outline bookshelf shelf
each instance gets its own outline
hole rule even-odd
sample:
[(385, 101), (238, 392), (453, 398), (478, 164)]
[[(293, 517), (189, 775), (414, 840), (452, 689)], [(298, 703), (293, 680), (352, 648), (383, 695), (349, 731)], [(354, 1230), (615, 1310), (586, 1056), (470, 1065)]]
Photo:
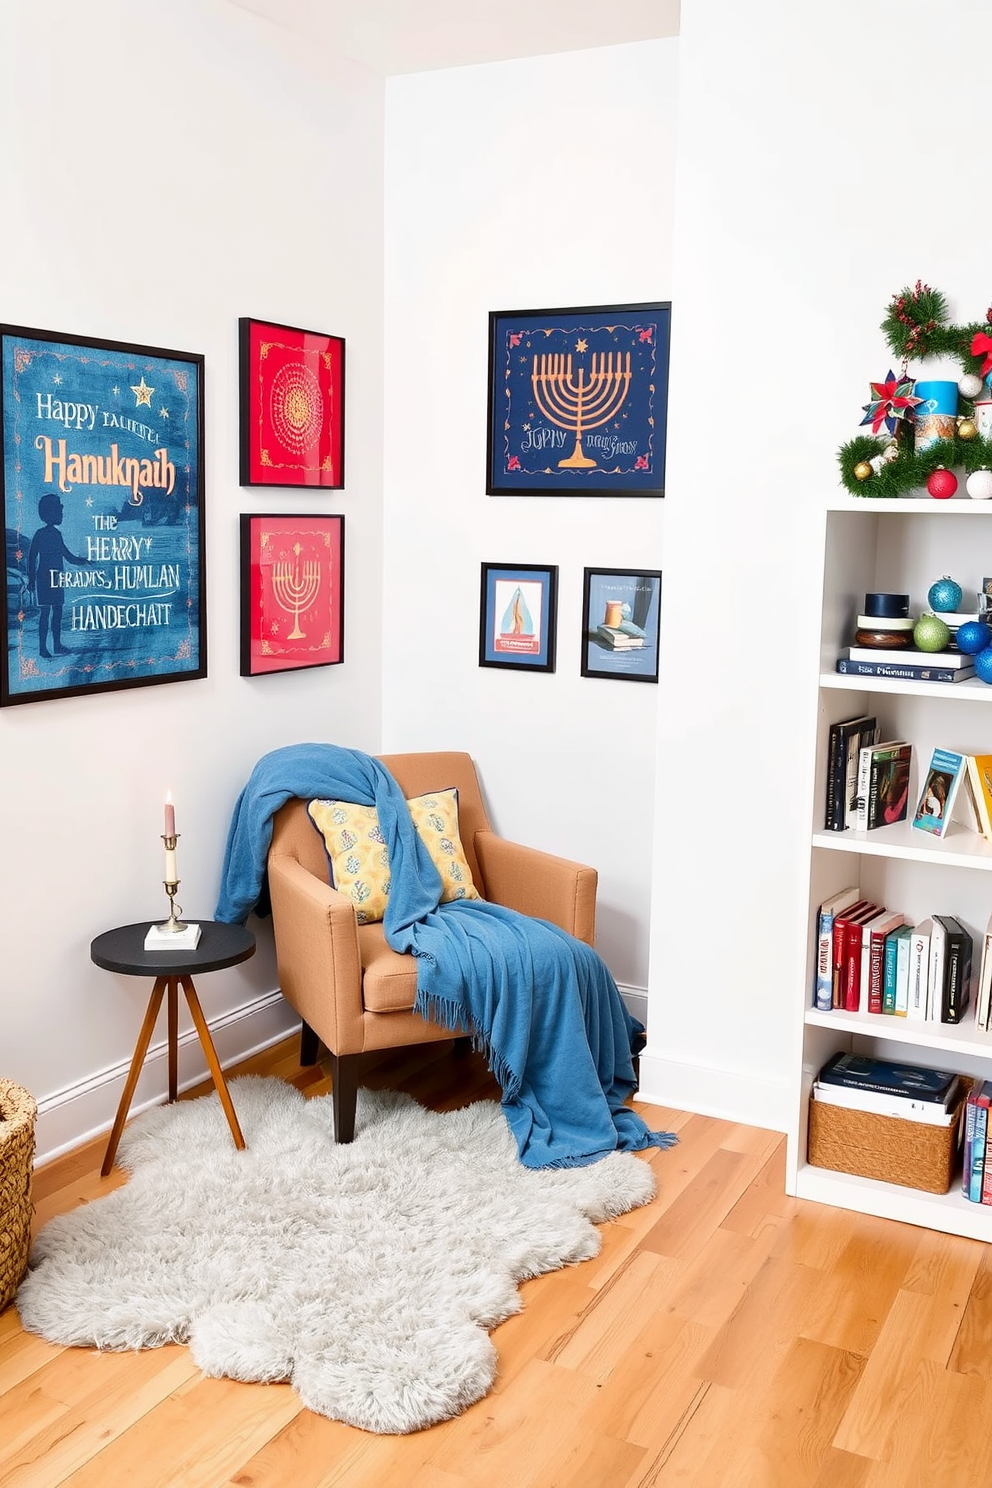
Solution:
[(989, 1208), (966, 1200), (956, 1184), (947, 1195), (937, 1195), (892, 1184), (840, 1173), (803, 1163), (796, 1176), (794, 1193), (798, 1197), (884, 1218), (894, 1218), (924, 1227), (988, 1242), (992, 1212)]
[(921, 682), (893, 679), (883, 679), (845, 675), (832, 671), (820, 674), (820, 688), (835, 688), (848, 692), (862, 692), (938, 698), (949, 700), (969, 702), (992, 702), (992, 687), (981, 681), (970, 679), (961, 683)]
[(992, 845), (962, 821), (953, 823), (944, 839), (932, 839), (905, 822), (867, 832), (823, 830), (830, 724), (866, 713), (877, 716), (881, 737), (908, 739), (915, 746), (909, 796), (914, 803), (934, 747), (968, 753), (992, 753), (992, 710), (973, 707), (976, 702), (992, 703), (992, 687), (974, 679), (954, 685), (842, 675), (832, 669), (843, 648), (851, 643), (866, 592), (909, 592), (912, 615), (927, 607), (927, 590), (941, 575), (952, 575), (967, 592), (976, 593), (992, 570), (992, 504), (961, 498), (938, 502), (929, 497), (873, 501), (843, 494), (827, 500), (823, 514), (822, 612), (818, 664), (816, 758), (809, 834), (808, 929), (803, 979), (794, 1129), (790, 1132), (787, 1187), (796, 1196), (992, 1242), (992, 1208), (965, 1200), (957, 1177), (949, 1194), (939, 1195), (815, 1167), (806, 1160), (809, 1089), (818, 1070), (834, 1052), (848, 1051), (960, 1071), (978, 1079), (992, 1079), (992, 1037), (975, 1028), (974, 997), (961, 1026), (875, 1014), (818, 1010), (810, 1004), (815, 977), (819, 904), (849, 885), (859, 887), (864, 898), (902, 913), (914, 925), (934, 914), (952, 914), (967, 927), (976, 945), (975, 974), (992, 906)]
[[(905, 1018), (873, 1014), (849, 1013), (839, 1010), (828, 1012), (807, 1008), (806, 1019), (808, 1025), (831, 1030), (842, 1041), (847, 1038), (858, 1037), (920, 1047), (921, 1041), (920, 1024)], [(937, 1025), (925, 1031), (927, 1049), (937, 1052), (982, 1059), (992, 1058), (992, 1035), (977, 1031), (971, 1018), (963, 1025)]]
[(827, 851), (854, 852), (864, 855), (935, 864), (947, 867), (955, 866), (982, 871), (992, 871), (992, 844), (957, 823), (952, 823), (946, 838), (929, 840), (926, 834), (915, 830), (906, 821), (867, 832), (818, 832), (813, 834), (813, 848)]

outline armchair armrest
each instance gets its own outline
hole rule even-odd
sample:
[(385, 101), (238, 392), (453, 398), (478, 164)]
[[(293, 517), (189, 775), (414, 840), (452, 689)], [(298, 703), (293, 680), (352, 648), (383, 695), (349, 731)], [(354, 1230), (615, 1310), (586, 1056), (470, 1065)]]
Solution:
[(283, 995), (332, 1052), (345, 1053), (361, 1047), (363, 1007), (361, 990), (362, 969), (355, 912), (351, 900), (323, 882), (290, 855), (269, 854), (268, 874), (278, 972)]
[(595, 939), (595, 917), (598, 874), (593, 868), (500, 838), (490, 830), (475, 833), (474, 844), (489, 899), (523, 914), (549, 921), (593, 947)]

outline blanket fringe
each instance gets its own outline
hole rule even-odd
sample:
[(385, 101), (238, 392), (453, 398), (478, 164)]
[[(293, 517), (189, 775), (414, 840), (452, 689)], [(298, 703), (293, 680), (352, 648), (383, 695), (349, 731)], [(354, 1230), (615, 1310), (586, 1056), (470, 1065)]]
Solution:
[(456, 1034), (470, 1037), (474, 1051), (482, 1055), (505, 1097), (514, 1099), (520, 1091), (520, 1077), (493, 1048), (481, 1031), (469, 1024), (463, 1006), (455, 1000), (418, 990), (414, 1010), (428, 1020), (450, 1029)]

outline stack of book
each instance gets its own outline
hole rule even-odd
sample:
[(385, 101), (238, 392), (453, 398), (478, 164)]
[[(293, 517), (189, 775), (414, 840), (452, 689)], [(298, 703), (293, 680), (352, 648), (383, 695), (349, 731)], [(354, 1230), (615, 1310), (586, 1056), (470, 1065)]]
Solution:
[(812, 1087), (812, 1099), (819, 1103), (946, 1128), (952, 1126), (958, 1116), (963, 1077), (955, 1072), (932, 1069), (854, 1054), (841, 1053), (835, 1055), (820, 1071)]
[(890, 650), (852, 646), (843, 650), (836, 663), (836, 670), (843, 674), (906, 680), (958, 683), (975, 677), (974, 658), (955, 650), (930, 653), (913, 649)]
[(645, 631), (630, 621), (624, 619), (617, 627), (602, 623), (597, 626), (597, 635), (600, 640), (615, 650), (638, 649), (645, 645)]
[[(988, 1115), (992, 1099), (992, 1081), (975, 1082), (968, 1096), (965, 1109), (962, 1170), (962, 1194), (972, 1202), (992, 1205), (992, 1147), (989, 1143)], [(987, 1148), (990, 1160), (986, 1163)]]
[[(849, 886), (821, 903), (818, 910), (816, 966), (812, 1001), (816, 1010), (866, 1013), (961, 1025), (972, 1002), (975, 943), (967, 927), (955, 917), (938, 913), (915, 924), (903, 913), (866, 898), (856, 886)], [(976, 1011), (976, 1025), (987, 1030), (992, 1017), (992, 918), (982, 948)]]

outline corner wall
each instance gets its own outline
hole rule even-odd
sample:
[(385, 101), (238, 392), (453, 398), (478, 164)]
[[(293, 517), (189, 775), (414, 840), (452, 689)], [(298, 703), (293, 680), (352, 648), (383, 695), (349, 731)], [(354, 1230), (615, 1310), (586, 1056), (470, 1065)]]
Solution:
[[(488, 313), (492, 310), (580, 306), (670, 299), (677, 40), (671, 39), (391, 78), (387, 83), (385, 308), (386, 340), (384, 747), (390, 750), (461, 748), (475, 757), (495, 828), (505, 836), (595, 865), (600, 873), (598, 948), (636, 1009), (646, 990), (656, 723), (662, 696), (658, 687), (579, 676), (583, 567), (665, 567), (665, 500), (490, 497), (485, 492)], [(559, 565), (557, 670), (551, 675), (495, 670), (478, 666), (480, 565), (483, 561)], [(668, 624), (667, 573), (662, 584), (662, 628)]]
[[(381, 418), (383, 82), (217, 0), (171, 0), (168, 6), (135, 5), (124, 0), (35, 0), (0, 8), (0, 111), (4, 142), (4, 231), (0, 240), (0, 320), (7, 323), (205, 353), (207, 679), (5, 708), (0, 713), (0, 815), (5, 853), (3, 1003), (0, 1073), (28, 1087), (40, 1102), (39, 1157), (75, 1143), (112, 1120), (150, 989), (145, 979), (111, 976), (89, 962), (89, 941), (102, 930), (162, 914), (162, 804), (167, 787), (176, 799), (182, 902), (189, 918), (209, 917), (215, 905), (227, 828), (235, 798), (258, 755), (285, 743), (319, 738), (375, 751), (381, 743)], [(347, 341), (346, 488), (326, 495), (240, 489), (238, 482), (238, 317), (243, 314), (344, 335)], [(346, 513), (345, 665), (253, 680), (239, 677), (239, 517), (240, 511)], [(294, 1023), (277, 991), (269, 922), (259, 922), (259, 954), (244, 966), (204, 976), (198, 990), (223, 1060), (239, 1057)], [(164, 1093), (163, 1017), (135, 1105)], [(207, 1072), (191, 1024), (181, 1022), (180, 1082), (189, 1084)]]
[[(893, 16), (849, 0), (821, 8), (785, 0), (684, 0), (681, 8), (679, 150), (676, 194), (670, 498), (666, 502), (666, 618), (658, 756), (659, 781), (690, 771), (693, 786), (675, 830), (659, 796), (655, 827), (649, 1046), (641, 1060), (642, 1092), (653, 1100), (783, 1130), (789, 1129), (805, 984), (809, 842), (814, 810), (811, 782), (817, 700), (821, 511), (839, 487), (836, 453), (858, 430), (870, 388), (893, 364), (879, 327), (893, 293), (921, 278), (946, 293), (953, 321), (982, 321), (992, 290), (983, 250), (992, 218), (987, 196), (967, 189), (981, 174), (977, 163), (955, 161), (944, 134), (950, 120), (966, 131), (992, 44), (992, 13), (961, 0), (933, 9), (911, 0)], [(948, 205), (940, 188), (952, 181), (963, 190), (960, 210)], [(953, 37), (958, 50), (952, 63), (936, 43)]]

